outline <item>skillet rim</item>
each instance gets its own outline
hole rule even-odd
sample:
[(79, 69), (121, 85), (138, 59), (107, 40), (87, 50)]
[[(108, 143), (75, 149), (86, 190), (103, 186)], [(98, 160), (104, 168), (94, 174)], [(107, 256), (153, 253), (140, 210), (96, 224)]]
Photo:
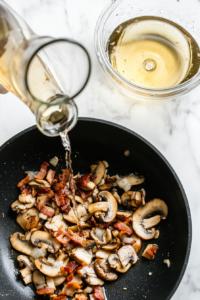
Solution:
[[(167, 297), (166, 300), (170, 300), (178, 288), (181, 282), (186, 270), (189, 260), (191, 250), (192, 238), (192, 226), (191, 213), (188, 199), (187, 198), (185, 191), (181, 182), (178, 176), (172, 166), (159, 150), (148, 141), (140, 135), (133, 131), (121, 125), (105, 120), (94, 118), (82, 117), (78, 117), (78, 121), (94, 122), (108, 125), (119, 129), (127, 132), (136, 137), (146, 144), (147, 145), (162, 159), (169, 169), (174, 177), (182, 194), (186, 209), (188, 224), (188, 241), (186, 254), (182, 268), (179, 276), (177, 281), (172, 290)], [(24, 134), (37, 128), (37, 127), (38, 126), (34, 125), (22, 131), (15, 135), (4, 143), (4, 144), (0, 146), (0, 154), (3, 149), (9, 144), (16, 139)]]

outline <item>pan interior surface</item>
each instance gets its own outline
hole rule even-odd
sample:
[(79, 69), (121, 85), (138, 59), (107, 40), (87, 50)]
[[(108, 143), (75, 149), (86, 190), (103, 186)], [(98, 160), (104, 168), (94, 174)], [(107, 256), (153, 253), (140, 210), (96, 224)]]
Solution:
[[(191, 224), (189, 206), (183, 189), (175, 173), (160, 153), (138, 135), (117, 125), (99, 120), (87, 119), (79, 119), (78, 123), (70, 133), (70, 137), (72, 148), (72, 157), (74, 173), (90, 173), (90, 166), (99, 160), (106, 160), (109, 164), (108, 175), (123, 175), (136, 172), (145, 176), (145, 182), (132, 190), (146, 189), (146, 203), (154, 198), (159, 198), (165, 201), (169, 209), (167, 220), (161, 222), (157, 227), (160, 232), (160, 237), (156, 240), (144, 241), (139, 256), (139, 262), (130, 269), (127, 273), (120, 275), (117, 281), (105, 285), (106, 296), (108, 300), (136, 299), (141, 300), (153, 300), (157, 299), (162, 300), (170, 299), (180, 282), (185, 270), (189, 256), (191, 241)], [(34, 285), (25, 286), (20, 276), (16, 258), (20, 254), (12, 248), (9, 241), (10, 235), (17, 231), (22, 231), (15, 221), (16, 215), (10, 208), (11, 204), (18, 198), (19, 192), (16, 185), (24, 177), (24, 171), (38, 171), (42, 163), (49, 160), (56, 155), (59, 159), (59, 163), (55, 169), (58, 173), (61, 168), (65, 168), (64, 151), (59, 138), (50, 138), (42, 135), (35, 126), (16, 136), (0, 148), (0, 197), (1, 201), (0, 212), (0, 280), (1, 284), (0, 293), (1, 299), (43, 299), (43, 297), (36, 295)], [(140, 256), (148, 243), (158, 244), (159, 249), (154, 260), (150, 261)], [(162, 262), (168, 258), (171, 263), (170, 269)], [(129, 150), (130, 154), (127, 158), (124, 154), (125, 150)]]

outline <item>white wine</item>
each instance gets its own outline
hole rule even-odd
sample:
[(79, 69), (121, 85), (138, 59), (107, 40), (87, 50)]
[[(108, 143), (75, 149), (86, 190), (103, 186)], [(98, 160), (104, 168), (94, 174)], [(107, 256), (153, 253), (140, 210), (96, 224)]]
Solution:
[(141, 17), (127, 21), (118, 26), (113, 32), (110, 37), (107, 45), (107, 49), (110, 61), (115, 70), (122, 76), (131, 82), (139, 86), (155, 89), (160, 89), (172, 87), (190, 79), (198, 72), (200, 64), (200, 50), (194, 38), (184, 29), (180, 26), (166, 19), (154, 17)]

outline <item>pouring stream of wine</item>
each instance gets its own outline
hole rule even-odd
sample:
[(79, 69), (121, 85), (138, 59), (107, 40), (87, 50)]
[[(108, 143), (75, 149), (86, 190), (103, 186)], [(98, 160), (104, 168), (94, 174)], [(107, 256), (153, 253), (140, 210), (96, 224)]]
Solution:
[(82, 230), (80, 223), (80, 220), (77, 211), (77, 204), (75, 200), (75, 190), (73, 180), (73, 173), (71, 157), (71, 146), (68, 134), (67, 135), (67, 131), (60, 133), (61, 140), (66, 152), (65, 157), (66, 162), (66, 166), (69, 171), (69, 184), (71, 189), (72, 195), (73, 211), (74, 209), (75, 216), (77, 219), (77, 224), (79, 228), (80, 233)]

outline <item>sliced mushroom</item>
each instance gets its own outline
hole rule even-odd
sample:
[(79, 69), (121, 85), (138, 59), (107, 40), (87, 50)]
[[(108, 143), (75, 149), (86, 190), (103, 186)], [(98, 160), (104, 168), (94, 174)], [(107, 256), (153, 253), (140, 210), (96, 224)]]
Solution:
[(111, 254), (108, 258), (108, 262), (111, 268), (115, 269), (120, 265), (119, 258), (117, 254)]
[(92, 238), (99, 244), (102, 245), (106, 244), (107, 240), (106, 235), (106, 230), (98, 227), (94, 227), (93, 229), (92, 227), (91, 234), (90, 232)]
[(96, 258), (107, 259), (108, 259), (108, 257), (113, 253), (111, 251), (103, 250), (102, 249), (98, 250), (95, 254)]
[(97, 202), (92, 204), (91, 203), (88, 207), (88, 210), (90, 214), (94, 214), (93, 213), (102, 211), (103, 212), (107, 212), (108, 210), (108, 203), (106, 202)]
[(91, 181), (89, 181), (86, 186), (81, 186), (82, 189), (88, 191), (90, 191), (94, 189), (95, 187), (95, 183)]
[(46, 285), (45, 281), (45, 277), (39, 270), (35, 270), (33, 273), (33, 282), (35, 286), (36, 290), (44, 288)]
[(32, 250), (32, 255), (34, 258), (35, 259), (39, 257), (45, 257), (47, 253), (47, 251), (43, 248), (34, 247), (33, 252)]
[(33, 203), (34, 205), (35, 200), (34, 196), (33, 198), (31, 194), (27, 195), (23, 194), (20, 194), (18, 198), (21, 203), (25, 203), (25, 204), (29, 203)]
[(123, 218), (127, 218), (131, 217), (133, 212), (131, 211), (117, 211), (117, 216), (119, 219)]
[(23, 267), (24, 266), (30, 269), (30, 271), (33, 271), (34, 269), (34, 267), (32, 263), (29, 259), (29, 258), (23, 255), (19, 255), (17, 258), (17, 260), (19, 264), (20, 267)]
[(112, 189), (112, 193), (115, 198), (117, 201), (120, 206), (121, 204), (121, 199), (118, 193), (117, 189)]
[(95, 179), (93, 179), (94, 184), (97, 185), (98, 185), (103, 177), (106, 170), (105, 165), (102, 161), (99, 161), (96, 168), (93, 171), (93, 175), (96, 176)]
[(109, 190), (113, 187), (113, 184), (111, 183), (105, 183), (98, 186), (98, 187), (100, 191)]
[(151, 230), (147, 230), (143, 225), (144, 219), (149, 215), (158, 212), (159, 215), (161, 215), (161, 219), (166, 219), (166, 218), (168, 214), (168, 208), (166, 204), (163, 200), (157, 199), (153, 199), (144, 206), (138, 209), (133, 215), (133, 228), (136, 234), (140, 237), (145, 240), (147, 240), (151, 239), (155, 237), (155, 232)]
[(101, 215), (101, 220), (106, 223), (109, 222), (113, 221), (116, 216), (117, 212), (118, 206), (117, 202), (113, 195), (109, 192), (108, 191), (104, 191), (99, 193), (99, 197), (106, 201), (108, 204), (108, 211), (103, 215)]
[(71, 223), (73, 223), (77, 224), (77, 219), (75, 215), (74, 210), (71, 208), (68, 214), (63, 214), (63, 218), (67, 221)]
[[(51, 187), (50, 183), (49, 183), (45, 180), (35, 179), (35, 181), (41, 185), (43, 185), (45, 187)], [(30, 184), (30, 183), (29, 182), (29, 184)]]
[(97, 276), (105, 280), (109, 281), (113, 281), (117, 279), (118, 277), (116, 273), (112, 271), (111, 270), (108, 263), (103, 259), (96, 259), (94, 265), (95, 271), (97, 275)]
[(51, 263), (55, 262), (56, 259), (54, 255), (52, 254), (48, 255), (48, 256), (47, 260)]
[(104, 281), (99, 278), (95, 276), (88, 276), (85, 280), (85, 282), (91, 286), (102, 286), (104, 285)]
[(24, 231), (29, 231), (29, 230), (38, 226), (39, 216), (39, 211), (35, 208), (30, 208), (26, 213), (22, 214), (23, 213), (18, 214), (16, 219), (17, 223), (21, 226)]
[(119, 231), (116, 229), (112, 231), (112, 234), (114, 238), (118, 236), (119, 235)]
[(55, 283), (54, 282), (54, 278), (47, 276), (46, 278), (46, 282), (47, 288), (52, 288), (52, 289), (56, 290)]
[(120, 246), (121, 242), (119, 238), (116, 238), (114, 239), (109, 243), (105, 245), (102, 246), (102, 249), (110, 251), (118, 249)]
[(146, 219), (143, 220), (142, 223), (145, 229), (149, 229), (154, 227), (155, 226), (160, 223), (161, 219), (161, 216), (160, 215), (156, 215), (156, 216)]
[(131, 262), (133, 264), (135, 264), (137, 262), (138, 258), (135, 250), (131, 245), (126, 245), (128, 246), (124, 246), (119, 249), (117, 253), (118, 256), (123, 268), (124, 268)]
[(54, 282), (55, 286), (58, 286), (62, 284), (62, 282), (63, 284), (66, 279), (66, 276), (59, 276), (57, 277), (52, 278), (54, 279)]
[(18, 200), (17, 200), (11, 205), (11, 209), (16, 212), (18, 213), (23, 212), (25, 212), (29, 209), (33, 207), (34, 203), (29, 203), (23, 204)]
[(68, 227), (64, 220), (63, 219), (63, 215), (61, 214), (59, 214), (55, 216), (51, 219), (49, 219), (49, 221), (45, 223), (45, 227), (48, 229), (55, 231), (58, 231), (60, 227), (61, 228), (64, 230), (67, 230), (68, 228)]
[(125, 244), (131, 244), (135, 250), (137, 254), (138, 253), (139, 253), (140, 250), (142, 245), (142, 241), (141, 238), (139, 238), (134, 232), (130, 237), (124, 236), (122, 238), (122, 242)]
[(95, 202), (99, 201), (98, 200), (98, 196), (99, 192), (98, 188), (94, 188), (94, 190), (92, 192), (92, 198), (94, 201)]
[(97, 243), (95, 242), (97, 241), (91, 240), (86, 240), (83, 245), (83, 246), (86, 251), (92, 249), (93, 249), (94, 245), (95, 247)]
[(88, 204), (86, 203), (82, 204), (77, 205), (77, 211), (79, 218), (81, 222), (85, 222), (89, 219), (91, 218), (90, 212), (89, 214), (88, 211)]
[(143, 205), (145, 205), (145, 197), (146, 193), (144, 189), (139, 190), (141, 191), (129, 191), (122, 194), (121, 200), (123, 205), (128, 207), (129, 208), (134, 207), (132, 208), (137, 208)]
[(155, 257), (155, 255), (158, 249), (158, 246), (157, 245), (149, 244), (148, 244), (143, 253), (142, 256), (150, 260), (154, 259)]
[(95, 272), (93, 268), (94, 267), (85, 266), (83, 267), (79, 269), (78, 269), (77, 273), (82, 276), (80, 277), (83, 279), (84, 279), (88, 277), (89, 276), (96, 276)]
[(70, 256), (73, 259), (77, 262), (81, 264), (85, 263), (86, 265), (90, 265), (90, 264), (92, 260), (92, 254), (91, 254), (83, 248), (81, 247), (77, 247), (73, 248), (71, 253)]
[(38, 270), (42, 273), (50, 277), (53, 277), (62, 276), (62, 272), (60, 270), (61, 267), (65, 267), (68, 263), (69, 259), (67, 259), (64, 261), (57, 262), (55, 261), (54, 263), (50, 263), (46, 258), (42, 257), (38, 257), (35, 261), (35, 264)]
[(116, 271), (122, 273), (126, 273), (130, 268), (132, 264), (130, 263), (125, 267), (124, 268), (121, 264), (117, 266)]
[(17, 232), (15, 232), (10, 238), (10, 240), (12, 247), (18, 251), (28, 255), (32, 255), (32, 250), (33, 252), (34, 247), (31, 243), (31, 242), (24, 239), (23, 240), (24, 236), (21, 233)]
[(131, 174), (126, 176), (125, 176), (118, 179), (117, 180), (116, 182), (118, 186), (126, 192), (130, 190), (132, 186), (141, 184), (143, 183), (145, 179), (144, 176), (134, 175), (136, 174)]
[(21, 274), (21, 276), (23, 280), (26, 285), (32, 282), (32, 273), (30, 269), (26, 267), (27, 268), (23, 268), (25, 269), (19, 271)]
[(32, 234), (31, 239), (32, 244), (38, 247), (43, 248), (52, 253), (55, 253), (60, 249), (61, 245), (56, 239), (57, 238), (52, 237), (48, 232), (40, 231), (36, 231)]

